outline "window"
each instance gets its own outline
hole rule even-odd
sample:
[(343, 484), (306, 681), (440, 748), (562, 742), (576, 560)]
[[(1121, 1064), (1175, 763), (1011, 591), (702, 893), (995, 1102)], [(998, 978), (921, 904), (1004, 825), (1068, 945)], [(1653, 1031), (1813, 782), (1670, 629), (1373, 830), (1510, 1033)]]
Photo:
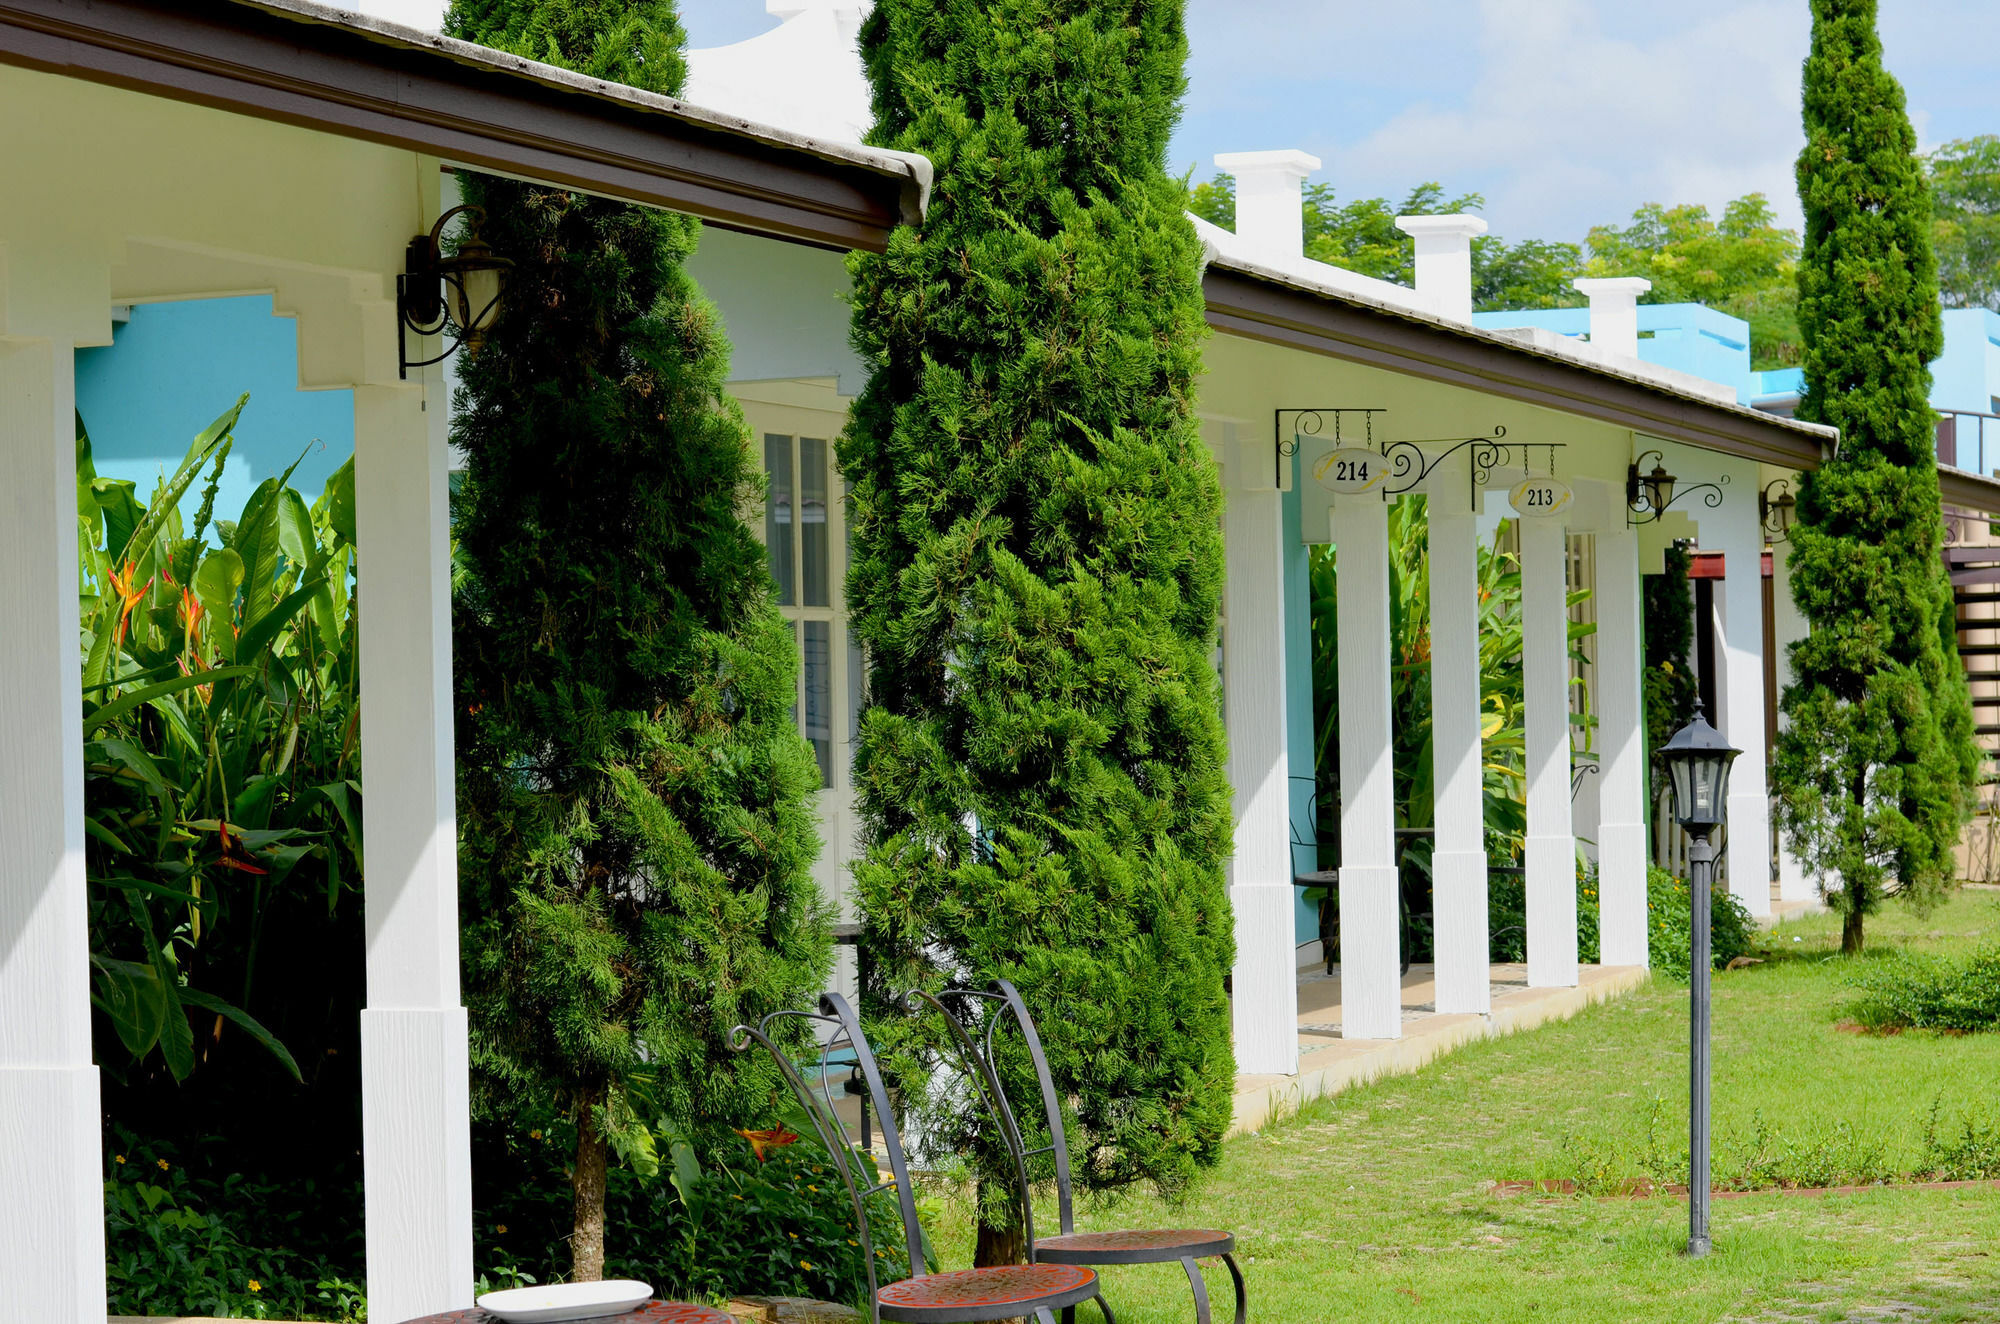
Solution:
[(801, 662), (794, 712), (818, 762), (823, 786), (833, 787), (835, 569), (829, 515), (830, 444), (827, 439), (770, 432), (764, 435), (765, 463), (770, 482), (765, 514), (765, 539), (780, 606), (795, 631)]

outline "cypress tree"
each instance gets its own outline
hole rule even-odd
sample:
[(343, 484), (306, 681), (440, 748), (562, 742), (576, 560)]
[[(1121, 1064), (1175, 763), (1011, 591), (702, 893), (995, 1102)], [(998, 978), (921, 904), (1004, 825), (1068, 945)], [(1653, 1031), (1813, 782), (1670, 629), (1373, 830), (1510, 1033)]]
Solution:
[(1844, 916), (1843, 951), (1857, 954), (1863, 947), (1865, 917), (1892, 893), (1927, 905), (1953, 877), (1955, 848), (1978, 767), (1967, 687), (1956, 652), (1951, 591), (1941, 562), (1942, 526), (1928, 365), (1943, 349), (1930, 199), (1900, 86), (1882, 65), (1875, 0), (1812, 0), (1813, 38), (1804, 73), (1805, 146), (1796, 171), (1808, 227), (1798, 276), (1805, 384), (1798, 416), (1841, 429), (1837, 456), (1802, 480), (1790, 550), (1793, 594), (1812, 631), (1790, 652), (1795, 678), (1782, 699), (1790, 727), (1780, 738), (1773, 769), (1783, 822), (1802, 861), (1822, 877), (1828, 901)]
[[(1184, 86), (1183, 7), (1157, 0), (879, 0), (861, 34), (878, 119), (870, 141), (930, 156), (937, 179), (924, 229), (897, 231), (886, 254), (854, 260), (855, 342), (873, 368), (838, 451), (853, 490), (852, 624), (869, 651), (871, 696), (856, 761), (866, 854), (855, 870), (879, 990), (1007, 975), (1019, 983), (1039, 1019), (1059, 1092), (1073, 1103), (1078, 1180), (1102, 1188), (1148, 1180), (1171, 1193), (1214, 1160), (1230, 1118), (1233, 1065), (1225, 976), (1234, 954), (1223, 867), (1231, 848), (1231, 809), (1213, 665), (1222, 571), (1219, 480), (1192, 413), (1204, 309), (1184, 184), (1165, 173), (1165, 152)], [(983, 1180), (978, 1261), (995, 1264), (1019, 1257), (1018, 1213)], [(995, 1155), (945, 1119), (930, 1133), (996, 1178)], [(919, 1072), (913, 1026), (884, 1017), (880, 1033)]]
[[(454, 611), (463, 821), (464, 959), (477, 1085), (489, 1109), (552, 1108), (575, 1122), (573, 1276), (595, 1280), (603, 1268), (605, 1172), (611, 1151), (644, 1159), (659, 1116), (685, 1126), (757, 1124), (775, 1080), (767, 1063), (726, 1051), (728, 1029), (782, 1006), (808, 1005), (831, 969), (828, 918), (814, 886), (816, 764), (791, 715), (797, 651), (775, 604), (764, 550), (740, 514), (762, 494), (745, 420), (723, 390), (729, 352), (717, 314), (683, 269), (699, 237), (695, 220), (516, 181), (470, 177), (465, 192), (486, 211), (485, 238), (512, 263), (505, 317), (465, 369), (453, 435), (470, 462), (456, 513), (462, 576)], [(447, 32), (667, 94), (682, 82), (681, 32), (670, 4), (620, 0), (457, 0)]]

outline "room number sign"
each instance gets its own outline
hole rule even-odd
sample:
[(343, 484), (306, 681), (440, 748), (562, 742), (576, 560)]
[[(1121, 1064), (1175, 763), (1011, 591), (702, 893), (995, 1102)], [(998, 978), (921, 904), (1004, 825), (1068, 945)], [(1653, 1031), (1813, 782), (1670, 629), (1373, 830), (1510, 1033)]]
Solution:
[(1323, 488), (1342, 495), (1364, 494), (1375, 490), (1388, 478), (1390, 466), (1379, 452), (1368, 448), (1348, 447), (1333, 450), (1318, 461), (1314, 469), (1314, 478)]
[(1524, 518), (1549, 518), (1559, 515), (1571, 502), (1573, 494), (1568, 485), (1552, 477), (1528, 477), (1513, 487), (1509, 495), (1510, 504), (1516, 513)]

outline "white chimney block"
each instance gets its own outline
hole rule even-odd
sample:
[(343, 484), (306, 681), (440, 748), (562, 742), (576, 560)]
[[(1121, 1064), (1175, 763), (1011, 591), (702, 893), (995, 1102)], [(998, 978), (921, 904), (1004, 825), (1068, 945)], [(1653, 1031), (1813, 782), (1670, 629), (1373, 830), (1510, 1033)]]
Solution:
[(1651, 282), (1645, 278), (1630, 277), (1626, 278), (1580, 278), (1572, 282), (1573, 287), (1589, 299), (1589, 334), (1591, 346), (1603, 352), (1633, 359), (1638, 358), (1638, 321), (1636, 309), (1639, 297), (1652, 288)]
[(1488, 224), (1476, 215), (1462, 214), (1399, 216), (1394, 224), (1413, 238), (1415, 251), (1415, 275), (1417, 292), (1442, 316), (1469, 324), (1473, 308), (1470, 240), (1487, 232)]
[(1216, 169), (1232, 174), (1236, 182), (1235, 233), (1258, 259), (1280, 267), (1294, 264), (1303, 258), (1302, 183), (1308, 175), (1322, 166), (1320, 159), (1298, 149), (1219, 154), (1213, 158)]

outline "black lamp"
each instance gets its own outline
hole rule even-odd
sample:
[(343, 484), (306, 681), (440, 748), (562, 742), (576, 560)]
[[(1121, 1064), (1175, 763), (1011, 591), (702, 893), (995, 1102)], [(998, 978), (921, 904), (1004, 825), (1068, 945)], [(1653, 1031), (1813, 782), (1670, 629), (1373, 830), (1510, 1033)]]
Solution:
[[(1662, 452), (1650, 451), (1628, 465), (1627, 494), (1628, 508), (1636, 513), (1649, 512), (1655, 520), (1672, 502), (1676, 478), (1664, 468)], [(1655, 462), (1650, 472), (1642, 474), (1640, 467), (1647, 455), (1651, 455)]]
[[(406, 271), (398, 277), (399, 375), (406, 377), (408, 368), (438, 363), (468, 343), (476, 349), (500, 318), (506, 273), (513, 262), (494, 253), (481, 234), (486, 212), (477, 206), (461, 205), (442, 214), (427, 235), (414, 236), (406, 250)], [(443, 352), (429, 359), (408, 359), (407, 335), (432, 336), (452, 330), (457, 332)], [(441, 237), (447, 224), (463, 212), (470, 230), (455, 254), (448, 257), (442, 251)]]
[(1689, 853), (1691, 922), (1690, 999), (1690, 1200), (1688, 1254), (1697, 1258), (1709, 1254), (1710, 1153), (1710, 1036), (1711, 902), (1714, 854), (1709, 835), (1726, 821), (1727, 786), (1731, 763), (1742, 752), (1730, 746), (1722, 734), (1706, 722), (1698, 699), (1694, 718), (1659, 751), (1671, 777), (1675, 819), (1691, 838)]
[[(1786, 542), (1796, 511), (1796, 499), (1790, 491), (1790, 480), (1781, 478), (1772, 481), (1760, 492), (1759, 503), (1760, 523), (1769, 541), (1774, 544)], [(1777, 495), (1773, 496), (1773, 489), (1778, 489)]]

